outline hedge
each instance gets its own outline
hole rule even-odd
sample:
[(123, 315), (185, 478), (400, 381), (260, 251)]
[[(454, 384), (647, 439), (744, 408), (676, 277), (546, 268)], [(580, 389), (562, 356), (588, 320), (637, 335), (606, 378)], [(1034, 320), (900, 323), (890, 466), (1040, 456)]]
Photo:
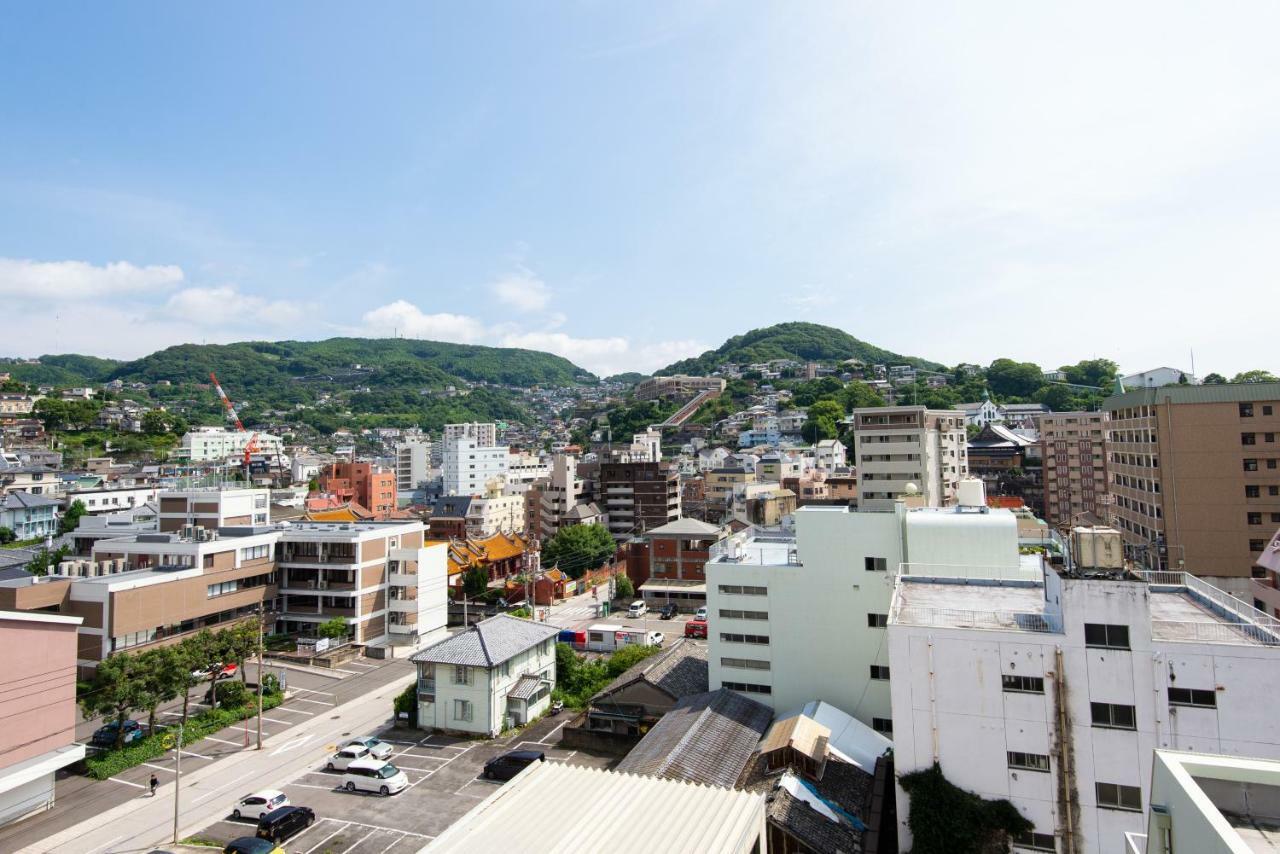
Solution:
[[(109, 750), (85, 759), (88, 776), (100, 780), (114, 776), (128, 769), (161, 756), (172, 748), (164, 743), (175, 728), (168, 728), (117, 750)], [(182, 744), (186, 746), (257, 714), (256, 702), (246, 706), (236, 707), (222, 707), (189, 717), (183, 729)], [(273, 709), (284, 700), (280, 693), (263, 695), (263, 711)]]

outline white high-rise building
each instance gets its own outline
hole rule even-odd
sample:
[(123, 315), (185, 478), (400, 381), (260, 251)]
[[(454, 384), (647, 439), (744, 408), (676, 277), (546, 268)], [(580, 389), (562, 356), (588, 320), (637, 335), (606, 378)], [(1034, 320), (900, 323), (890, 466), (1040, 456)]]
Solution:
[(403, 492), (411, 491), (430, 478), (431, 443), (423, 440), (410, 440), (396, 444), (396, 462), (397, 490)]
[(460, 438), (474, 439), (479, 446), (497, 446), (497, 429), (495, 423), (488, 423), (470, 422), (472, 423), (448, 424), (443, 427), (442, 441), (446, 446), (450, 440)]
[(443, 494), (448, 495), (477, 495), (485, 493), (491, 481), (505, 482), (510, 449), (505, 446), (482, 445), (474, 438), (458, 437), (446, 440), (443, 456)]
[(963, 412), (955, 410), (930, 410), (923, 406), (892, 406), (854, 409), (852, 415), (854, 438), (854, 464), (858, 473), (859, 506), (871, 509), (888, 509), (896, 499), (910, 494), (909, 485), (914, 484), (923, 506), (938, 507), (954, 503), (958, 482), (968, 474), (966, 421)]
[[(1150, 786), (1155, 749), (1280, 759), (1280, 720), (1274, 713), (1274, 687), (1280, 683), (1280, 622), (1188, 574), (1163, 572), (1133, 574), (1120, 569), (1071, 572), (1048, 566), (1036, 581), (942, 577), (923, 571), (897, 577), (888, 629), (895, 769), (899, 775), (937, 765), (950, 783), (989, 799), (1008, 799), (1035, 829), (1014, 841), (1015, 851), (1123, 852), (1125, 834), (1146, 832), (1144, 809), (1163, 813), (1171, 804), (1153, 800)], [(910, 798), (898, 789), (899, 850), (910, 849)], [(1173, 851), (1218, 850), (1191, 846)]]
[(524, 494), (536, 481), (548, 477), (549, 473), (548, 463), (540, 455), (514, 451), (509, 454), (507, 465), (506, 484), (505, 489), (510, 494)]
[(248, 431), (228, 430), (222, 427), (203, 426), (194, 428), (184, 434), (181, 445), (176, 449), (178, 457), (194, 462), (208, 462), (223, 461), (243, 454), (245, 448), (251, 436), (256, 436), (259, 449), (258, 454), (282, 454), (283, 445), (280, 437), (266, 433)]

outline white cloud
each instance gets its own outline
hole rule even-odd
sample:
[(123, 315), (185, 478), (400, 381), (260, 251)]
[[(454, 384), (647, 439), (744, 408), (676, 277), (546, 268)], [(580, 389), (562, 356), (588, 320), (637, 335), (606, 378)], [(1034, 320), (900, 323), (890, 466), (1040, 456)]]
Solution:
[(539, 277), (527, 268), (521, 267), (516, 272), (505, 275), (490, 285), (490, 290), (502, 304), (521, 312), (528, 313), (546, 310), (552, 296), (550, 287)]
[(484, 324), (471, 316), (448, 313), (426, 314), (413, 304), (405, 300), (399, 300), (369, 311), (362, 316), (363, 330), (366, 334), (387, 336), (396, 335), (407, 337), (468, 344), (479, 343), (486, 333)]
[(263, 329), (284, 327), (301, 323), (306, 315), (307, 307), (291, 301), (273, 300), (240, 292), (234, 285), (187, 288), (172, 295), (156, 314), (166, 318), (200, 327), (224, 327), (240, 329)]
[(111, 262), (100, 266), (81, 261), (62, 261), (44, 262), (27, 259), (0, 258), (0, 295), (31, 300), (50, 301), (153, 292), (174, 287), (184, 280), (183, 270), (175, 265), (149, 265), (140, 267), (128, 262)]

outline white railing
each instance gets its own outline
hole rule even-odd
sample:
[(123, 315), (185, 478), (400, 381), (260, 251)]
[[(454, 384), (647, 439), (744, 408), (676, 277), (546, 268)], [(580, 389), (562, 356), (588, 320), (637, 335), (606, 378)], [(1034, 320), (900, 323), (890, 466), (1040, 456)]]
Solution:
[(893, 622), (910, 625), (967, 628), (1007, 631), (1019, 631), (1043, 633), (1062, 633), (1061, 623), (1056, 615), (1030, 612), (991, 611), (924, 607), (904, 606), (897, 609)]
[(1041, 581), (1042, 572), (1026, 570), (1020, 566), (1008, 567), (998, 567), (986, 565), (961, 565), (914, 562), (902, 562), (897, 565), (897, 575), (925, 578), (1006, 580)]
[(1136, 571), (1135, 574), (1154, 587), (1173, 587), (1184, 588), (1196, 598), (1226, 614), (1274, 632), (1280, 633), (1280, 620), (1256, 608), (1242, 600), (1188, 573), (1164, 571)]
[(1280, 645), (1280, 636), (1263, 627), (1251, 622), (1234, 622), (1230, 623), (1201, 621), (1152, 620), (1152, 635), (1159, 640), (1214, 643)]

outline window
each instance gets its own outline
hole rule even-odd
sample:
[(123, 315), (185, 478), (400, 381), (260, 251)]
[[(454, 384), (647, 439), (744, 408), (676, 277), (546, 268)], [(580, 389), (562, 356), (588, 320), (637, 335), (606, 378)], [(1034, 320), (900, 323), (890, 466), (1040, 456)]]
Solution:
[(727, 633), (721, 632), (720, 636), (721, 642), (736, 643), (746, 643), (762, 645), (768, 645), (770, 642), (769, 636), (761, 635), (734, 633)]
[(887, 625), (887, 614), (871, 613), (867, 613), (867, 626), (873, 628), (885, 628)]
[(1247, 472), (1254, 472), (1258, 471), (1258, 461), (1254, 458), (1247, 458), (1243, 460), (1243, 470)]
[(1260, 487), (1257, 485), (1245, 485), (1245, 498), (1256, 498), (1260, 497)]
[(1044, 681), (1042, 677), (1011, 675), (1002, 675), (1003, 691), (1014, 693), (1025, 693), (1044, 694)]
[(212, 598), (236, 592), (238, 588), (238, 582), (234, 580), (230, 581), (207, 585), (207, 597)]
[(1262, 514), (1259, 512), (1249, 512), (1247, 515), (1247, 523), (1250, 525), (1262, 525)]
[(1277, 460), (1273, 458), (1266, 460), (1266, 467), (1269, 469), (1277, 469)]
[(1270, 513), (1270, 521), (1273, 523), (1280, 523), (1280, 513)]
[(1212, 690), (1168, 687), (1168, 696), (1170, 705), (1216, 708), (1216, 692)]
[(768, 620), (768, 612), (754, 611), (748, 611), (732, 609), (720, 609), (719, 616), (725, 619), (737, 619)]
[(1276, 496), (1280, 495), (1280, 486), (1273, 485), (1268, 487), (1268, 494), (1271, 496)]
[(893, 729), (893, 724), (891, 719), (873, 717), (872, 722), (873, 729), (885, 735), (892, 735)]
[(1268, 443), (1275, 443), (1275, 432), (1269, 432), (1264, 434), (1264, 441)]
[(1127, 705), (1106, 703), (1090, 702), (1093, 727), (1114, 728), (1132, 730), (1136, 730), (1136, 720), (1135, 707)]
[(721, 657), (721, 666), (743, 669), (766, 670), (770, 670), (770, 662), (763, 660)]
[(746, 693), (771, 694), (771, 686), (749, 683), (722, 681), (722, 687), (739, 692)]
[(1015, 769), (1049, 772), (1050, 768), (1050, 761), (1047, 755), (1020, 752), (1008, 751), (1007, 756), (1008, 767)]
[(882, 572), (887, 570), (887, 561), (885, 558), (871, 557), (864, 558), (864, 567), (866, 571), (878, 571)]
[(1262, 405), (1262, 415), (1269, 416), (1273, 414), (1273, 409), (1272, 405)]
[(510, 663), (508, 659), (507, 661), (503, 661), (500, 665), (500, 672), (503, 677), (508, 677), (510, 674)]
[(870, 678), (874, 680), (890, 680), (890, 670), (889, 666), (875, 665), (870, 665)]
[(461, 721), (472, 721), (472, 703), (467, 700), (454, 700), (454, 719)]
[(1141, 793), (1138, 787), (1098, 782), (1095, 784), (1097, 806), (1107, 808), (1134, 811), (1141, 811)]
[(1012, 838), (1014, 847), (1035, 850), (1052, 852), (1056, 851), (1055, 835), (1051, 834), (1040, 833), (1033, 831), (1026, 831)]
[(1087, 647), (1117, 649), (1130, 650), (1128, 627), (1123, 625), (1091, 624), (1085, 623), (1085, 639)]
[(1252, 403), (1239, 403), (1238, 405), (1239, 417), (1253, 417), (1254, 413)]
[(767, 587), (736, 585), (719, 585), (718, 589), (721, 594), (752, 595), (767, 595), (768, 591)]
[(470, 676), (469, 669), (465, 666), (459, 665), (455, 665), (453, 679), (453, 683), (457, 685), (470, 685)]
[(1241, 441), (1242, 445), (1256, 445), (1256, 434), (1251, 432), (1246, 432), (1241, 434)]
[(261, 545), (240, 549), (240, 558), (242, 562), (252, 560), (265, 558), (270, 555), (271, 545)]

